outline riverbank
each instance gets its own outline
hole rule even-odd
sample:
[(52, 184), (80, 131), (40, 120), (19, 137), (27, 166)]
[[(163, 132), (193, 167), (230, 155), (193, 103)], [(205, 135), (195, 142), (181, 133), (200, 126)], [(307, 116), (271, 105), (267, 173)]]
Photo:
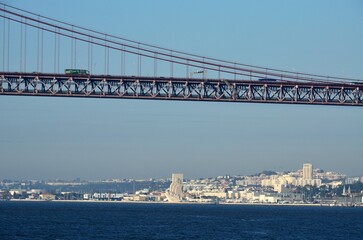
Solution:
[(12, 199), (8, 201), (17, 202), (54, 202), (85, 203), (104, 203), (123, 204), (121, 203), (128, 204), (184, 204), (207, 205), (237, 205), (260, 206), (297, 206), (320, 207), (363, 207), (362, 203), (351, 205), (336, 204), (336, 205), (331, 204), (309, 203), (252, 203), (243, 203), (221, 202), (217, 202), (219, 203), (213, 202), (175, 202), (143, 201), (124, 201), (126, 200), (118, 201), (111, 201), (89, 200), (50, 200), (30, 199)]

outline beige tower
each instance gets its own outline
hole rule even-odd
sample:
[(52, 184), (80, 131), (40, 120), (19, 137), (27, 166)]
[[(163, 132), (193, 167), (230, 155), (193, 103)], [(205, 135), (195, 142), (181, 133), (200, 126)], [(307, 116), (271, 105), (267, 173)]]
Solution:
[(308, 163), (307, 163), (303, 165), (303, 180), (312, 180), (313, 178), (313, 168), (312, 164)]

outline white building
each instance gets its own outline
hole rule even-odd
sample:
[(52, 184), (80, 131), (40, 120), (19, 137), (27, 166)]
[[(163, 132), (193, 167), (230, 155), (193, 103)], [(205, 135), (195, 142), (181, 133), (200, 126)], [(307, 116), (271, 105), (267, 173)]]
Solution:
[(214, 191), (206, 191), (202, 193), (202, 196), (211, 197), (216, 197), (222, 199), (226, 199), (227, 197), (227, 193), (224, 191), (218, 190), (220, 191), (216, 190)]
[(304, 186), (309, 185), (318, 187), (321, 186), (322, 183), (321, 179), (313, 178), (313, 168), (312, 164), (308, 163), (305, 163), (303, 166), (303, 177), (296, 180), (295, 184), (294, 185), (300, 186)]
[(296, 183), (296, 178), (287, 174), (283, 175), (272, 175), (267, 179), (262, 180), (262, 181), (261, 185), (266, 187), (269, 186), (274, 188), (274, 190), (281, 194), (283, 187), (289, 184), (293, 184)]

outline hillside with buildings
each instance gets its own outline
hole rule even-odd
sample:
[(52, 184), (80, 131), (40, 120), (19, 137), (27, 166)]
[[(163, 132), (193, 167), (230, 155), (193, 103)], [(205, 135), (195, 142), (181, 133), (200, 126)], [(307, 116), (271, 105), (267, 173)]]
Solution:
[(150, 179), (146, 180), (124, 179), (119, 179), (92, 181), (83, 181), (79, 179), (72, 181), (38, 181), (34, 180), (18, 181), (4, 180), (0, 182), (0, 200), (44, 200), (111, 201), (140, 201), (144, 202), (209, 203), (284, 204), (312, 204), (310, 203), (333, 205), (361, 205), (363, 200), (363, 177), (348, 177), (344, 174), (316, 169), (309, 163), (305, 163), (302, 169), (290, 172), (280, 172), (266, 171), (249, 176), (219, 176), (210, 178), (190, 179), (183, 179), (183, 174), (173, 174), (171, 179)]

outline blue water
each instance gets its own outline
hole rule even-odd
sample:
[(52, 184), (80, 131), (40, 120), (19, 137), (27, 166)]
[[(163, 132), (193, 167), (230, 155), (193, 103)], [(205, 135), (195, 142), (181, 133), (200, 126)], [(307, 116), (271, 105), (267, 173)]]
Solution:
[(334, 207), (261, 206), (231, 205), (190, 205), (156, 204), (99, 203), (43, 202), (0, 202), (0, 239), (363, 239), (363, 207), (354, 208)]

